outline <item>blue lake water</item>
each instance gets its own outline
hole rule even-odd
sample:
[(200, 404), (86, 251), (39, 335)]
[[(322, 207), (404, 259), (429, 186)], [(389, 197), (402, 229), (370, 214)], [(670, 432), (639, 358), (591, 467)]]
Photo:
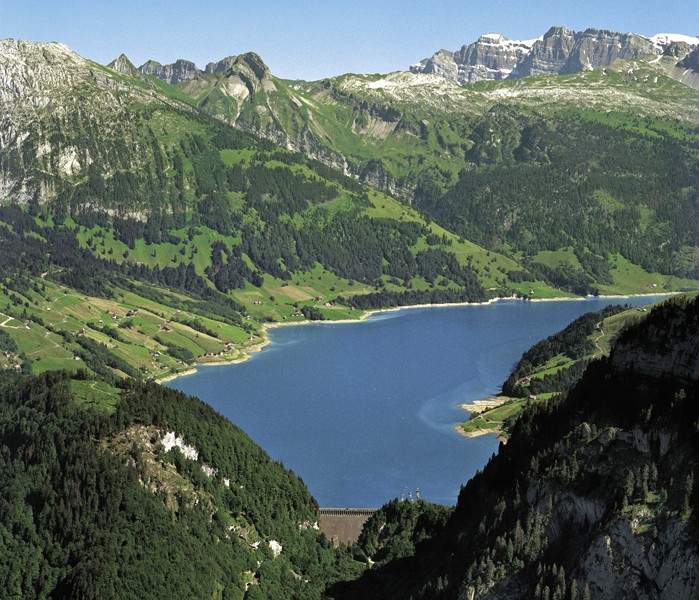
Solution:
[(578, 316), (613, 303), (646, 304), (658, 298), (636, 297), (625, 299), (591, 298), (579, 301), (541, 302), (503, 301), (488, 305), (410, 309), (376, 314), (363, 322), (347, 324), (312, 324), (270, 330), (271, 344), (242, 364), (199, 368), (196, 374), (174, 380), (168, 386), (199, 397), (246, 431), (269, 455), (300, 475), (322, 507), (375, 507), (420, 487), (421, 497), (433, 502), (454, 504), (461, 487), (499, 447), (494, 435), (468, 439), (456, 433), (453, 427), (469, 415), (456, 405), (496, 393), (523, 352), (536, 342), (566, 326)]

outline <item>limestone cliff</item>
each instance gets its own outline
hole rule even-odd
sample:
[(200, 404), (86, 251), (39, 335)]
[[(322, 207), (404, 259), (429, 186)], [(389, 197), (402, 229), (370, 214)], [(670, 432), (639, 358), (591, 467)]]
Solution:
[[(0, 198), (12, 197), (23, 203), (33, 198), (44, 199), (55, 195), (56, 178), (81, 177), (101, 152), (108, 152), (108, 144), (86, 146), (84, 134), (76, 124), (89, 121), (99, 124), (101, 139), (105, 142), (121, 127), (130, 103), (148, 100), (150, 92), (115, 77), (113, 72), (78, 55), (63, 44), (8, 40), (0, 40), (0, 167)], [(131, 155), (136, 162), (140, 160), (139, 151), (135, 148)], [(117, 66), (129, 70), (125, 60), (119, 60)]]
[(610, 66), (616, 60), (634, 59), (649, 55), (663, 55), (671, 45), (675, 44), (673, 51), (678, 59), (683, 57), (678, 42), (684, 43), (687, 51), (697, 46), (698, 39), (687, 36), (662, 34), (649, 38), (635, 34), (596, 29), (588, 29), (582, 32), (576, 32), (564, 27), (552, 27), (539, 39), (527, 41), (512, 41), (499, 34), (488, 34), (454, 52), (442, 50), (412, 66), (410, 71), (440, 75), (450, 81), (461, 84), (471, 83), (481, 80), (513, 79), (541, 74), (568, 74)]
[(699, 314), (694, 308), (696, 303), (684, 307), (678, 302), (671, 302), (654, 309), (653, 313), (634, 328), (627, 331), (620, 337), (611, 356), (611, 361), (615, 368), (636, 374), (654, 378), (664, 378), (679, 382), (690, 382), (699, 380), (699, 345), (697, 341), (697, 331), (699, 331)]
[(512, 41), (499, 34), (488, 34), (481, 36), (474, 44), (465, 45), (458, 51), (453, 53), (443, 50), (411, 67), (411, 71), (440, 75), (451, 81), (462, 83), (470, 83), (485, 79), (501, 80), (511, 75), (523, 58), (531, 49), (533, 42)]
[[(185, 113), (191, 109), (177, 100), (157, 92), (123, 55), (111, 63), (108, 68), (81, 57), (63, 44), (0, 40), (0, 199), (10, 198), (19, 203), (33, 201), (42, 202), (56, 198), (62, 190), (71, 189), (75, 183), (89, 176), (107, 179), (126, 169), (141, 170), (153, 160), (153, 143), (143, 143), (149, 134), (137, 114), (144, 105), (155, 104), (164, 110), (174, 108)], [(96, 199), (82, 196), (76, 203), (94, 206)], [(140, 206), (122, 207), (132, 215), (140, 214)]]

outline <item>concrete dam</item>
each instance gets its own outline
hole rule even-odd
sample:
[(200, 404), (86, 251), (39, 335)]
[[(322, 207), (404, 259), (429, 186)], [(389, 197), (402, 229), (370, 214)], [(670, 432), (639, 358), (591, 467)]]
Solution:
[(334, 546), (338, 546), (342, 544), (351, 544), (357, 541), (364, 524), (376, 511), (376, 509), (355, 508), (320, 508), (320, 529), (333, 544)]

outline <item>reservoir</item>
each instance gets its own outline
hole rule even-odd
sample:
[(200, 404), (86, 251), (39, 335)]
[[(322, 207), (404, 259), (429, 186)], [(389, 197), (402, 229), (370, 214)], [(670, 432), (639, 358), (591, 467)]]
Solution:
[(580, 315), (617, 302), (639, 306), (660, 298), (646, 296), (627, 298), (592, 298), (576, 301), (531, 302), (507, 300), (485, 305), (421, 308), (378, 313), (361, 322), (346, 324), (319, 323), (270, 329), (270, 344), (245, 363), (199, 368), (197, 373), (166, 384), (171, 387), (201, 398), (240, 427), (273, 458), (302, 477), (321, 507), (378, 507), (393, 498), (414, 494), (417, 487), (423, 499), (444, 504), (455, 504), (461, 486), (497, 451), (498, 443), (493, 434), (472, 439), (459, 435), (453, 428), (469, 416), (456, 405), (495, 394), (523, 352), (539, 340), (563, 328)]

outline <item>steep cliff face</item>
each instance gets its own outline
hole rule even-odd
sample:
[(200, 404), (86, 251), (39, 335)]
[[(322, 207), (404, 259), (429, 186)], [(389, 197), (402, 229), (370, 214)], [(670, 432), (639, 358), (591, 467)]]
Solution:
[[(660, 34), (651, 39), (632, 33), (620, 33), (608, 30), (588, 29), (582, 32), (576, 32), (564, 27), (552, 27), (539, 39), (528, 41), (512, 41), (498, 34), (490, 34), (480, 37), (475, 43), (463, 46), (460, 51), (453, 53), (443, 50), (411, 67), (412, 72), (439, 74), (450, 81), (462, 84), (483, 80), (513, 79), (527, 76), (547, 74), (568, 74), (609, 66), (617, 59), (633, 59), (652, 54), (663, 55), (671, 45), (680, 42), (686, 45), (687, 51), (696, 46), (699, 40), (686, 36), (667, 34)], [(683, 57), (680, 47), (675, 45), (674, 51), (678, 59)]]
[(579, 72), (585, 70), (591, 70), (602, 67), (607, 67), (617, 60), (635, 59), (655, 52), (655, 46), (650, 39), (632, 33), (624, 34), (606, 30), (589, 29), (583, 32), (575, 34), (575, 43), (564, 66), (558, 73), (562, 74)]
[(455, 59), (454, 52), (441, 49), (431, 57), (424, 59), (410, 67), (411, 72), (418, 73), (437, 75), (449, 81), (455, 82), (459, 82), (459, 68)]
[(210, 74), (215, 74), (227, 71), (229, 69), (233, 68), (234, 65), (237, 58), (236, 56), (229, 56), (217, 62), (212, 62), (208, 63), (205, 69), (205, 73)]
[(516, 70), (517, 76), (521, 77), (533, 75), (552, 74), (558, 74), (565, 66), (575, 46), (575, 33), (564, 27), (553, 27), (546, 32), (542, 38), (533, 45), (530, 53), (524, 57), (521, 63)]

